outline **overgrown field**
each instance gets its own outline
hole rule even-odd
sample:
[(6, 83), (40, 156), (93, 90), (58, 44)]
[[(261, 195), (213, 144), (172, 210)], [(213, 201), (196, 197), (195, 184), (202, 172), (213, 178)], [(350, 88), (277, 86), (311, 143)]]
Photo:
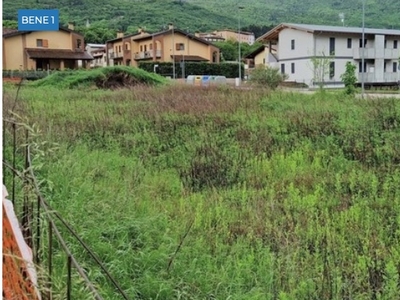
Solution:
[[(15, 111), (42, 130), (40, 140), (50, 142), (43, 149), (46, 153), (53, 143), (59, 143), (56, 152), (37, 159), (44, 164), (37, 173), (44, 179), (43, 190), (48, 201), (68, 220), (106, 265), (132, 299), (396, 299), (400, 299), (400, 104), (396, 99), (358, 100), (327, 94), (307, 95), (256, 90), (250, 91), (221, 88), (207, 89), (163, 86), (156, 88), (145, 87), (130, 90), (92, 91), (23, 87)], [(106, 299), (120, 299), (80, 249), (76, 254)], [(12, 107), (16, 90), (6, 88), (4, 109)]]

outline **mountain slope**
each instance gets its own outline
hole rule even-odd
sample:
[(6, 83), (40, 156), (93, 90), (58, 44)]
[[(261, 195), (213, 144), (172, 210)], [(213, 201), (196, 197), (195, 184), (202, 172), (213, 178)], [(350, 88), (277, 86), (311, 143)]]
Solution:
[[(60, 19), (63, 24), (73, 20), (78, 26), (84, 26), (87, 19), (91, 24), (100, 21), (105, 21), (111, 30), (121, 29), (126, 31), (130, 28), (144, 27), (148, 30), (158, 30), (172, 21), (176, 26), (193, 31), (198, 30), (202, 31), (220, 28), (228, 28), (237, 29), (240, 14), (241, 27), (252, 25), (266, 26), (283, 22), (292, 22), (337, 25), (342, 25), (338, 13), (344, 13), (345, 17), (344, 26), (361, 26), (361, 19), (362, 11), (361, 0), (262, 0), (132, 0), (7, 0), (3, 0), (3, 19), (16, 19), (18, 9), (23, 8), (29, 9), (36, 8), (55, 8), (60, 9)], [(366, 6), (365, 23), (367, 27), (388, 28), (400, 28), (400, 0), (368, 0)], [(237, 8), (238, 3), (245, 8), (239, 11)]]

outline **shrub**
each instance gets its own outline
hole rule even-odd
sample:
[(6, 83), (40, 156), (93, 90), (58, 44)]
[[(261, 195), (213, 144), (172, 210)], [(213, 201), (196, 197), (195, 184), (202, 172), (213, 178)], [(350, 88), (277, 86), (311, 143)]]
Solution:
[(268, 67), (263, 65), (259, 65), (251, 72), (250, 77), (250, 83), (251, 83), (258, 86), (267, 87), (273, 89), (277, 88), (282, 82), (288, 78), (289, 77), (285, 74), (281, 74), (279, 70), (280, 69)]
[(347, 62), (345, 72), (340, 76), (345, 85), (345, 93), (348, 95), (352, 95), (354, 94), (356, 90), (355, 85), (357, 82), (357, 78), (355, 74), (356, 66), (350, 62)]

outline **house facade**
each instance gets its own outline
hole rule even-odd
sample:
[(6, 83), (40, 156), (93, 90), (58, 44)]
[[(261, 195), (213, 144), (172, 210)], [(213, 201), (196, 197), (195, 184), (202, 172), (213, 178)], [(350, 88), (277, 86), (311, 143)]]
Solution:
[(90, 43), (86, 45), (86, 50), (93, 58), (92, 62), (90, 60), (89, 66), (90, 68), (103, 67), (107, 66), (106, 45), (104, 44), (92, 44)]
[(62, 70), (66, 68), (73, 69), (77, 68), (81, 66), (86, 67), (88, 62), (94, 58), (85, 51), (85, 45), (83, 36), (73, 30), (72, 24), (69, 28), (60, 28), (59, 31), (29, 31), (7, 30), (3, 31), (3, 70), (52, 70), (57, 69)]
[[(399, 50), (400, 30), (393, 30), (364, 28), (364, 44), (362, 40), (362, 28), (282, 23), (260, 37), (256, 40), (276, 49), (276, 54), (269, 54), (267, 62), (270, 66), (280, 68), (282, 73), (286, 73), (289, 77), (288, 81), (302, 82), (310, 86), (314, 86), (322, 83), (326, 85), (343, 85), (339, 75), (344, 74), (346, 62), (350, 62), (356, 65), (358, 80), (367, 83), (394, 83), (400, 80), (398, 67), (400, 54)], [(361, 65), (364, 58), (364, 67)]]
[(243, 43), (247, 43), (250, 45), (254, 44), (255, 40), (255, 36), (254, 33), (250, 32), (240, 31), (240, 32), (233, 30), (227, 29), (223, 29), (225, 30), (217, 30), (213, 32), (214, 35), (219, 36), (225, 39), (226, 40), (232, 39), (239, 42)]
[(140, 29), (137, 33), (125, 36), (119, 32), (116, 39), (111, 40), (106, 42), (107, 60), (107, 65), (118, 65), (137, 66), (141, 61), (176, 62), (184, 61), (201, 62), (199, 61), (218, 63), (220, 55), (219, 48), (207, 41), (185, 32), (179, 29), (175, 29), (171, 25), (168, 30), (149, 34)]

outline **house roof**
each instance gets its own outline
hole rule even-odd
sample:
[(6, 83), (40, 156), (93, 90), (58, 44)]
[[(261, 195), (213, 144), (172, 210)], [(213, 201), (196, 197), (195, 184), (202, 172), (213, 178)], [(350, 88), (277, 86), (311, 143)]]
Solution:
[(89, 53), (81, 51), (80, 52), (76, 51), (73, 51), (69, 49), (45, 49), (29, 48), (25, 48), (26, 52), (30, 58), (35, 58), (56, 59), (79, 60), (92, 60), (93, 58)]
[[(317, 25), (305, 24), (285, 23), (281, 23), (266, 33), (259, 37), (256, 41), (268, 40), (272, 40), (277, 39), (280, 31), (287, 28), (295, 29), (312, 33), (320, 33), (324, 32), (329, 33), (339, 33), (358, 34), (362, 34), (363, 28), (359, 27), (349, 27), (337, 26)], [(364, 28), (364, 34), (396, 35), (400, 35), (400, 30), (386, 29), (382, 29)]]
[(175, 61), (209, 61), (209, 60), (200, 56), (192, 55), (174, 55), (176, 56), (171, 55), (171, 58), (175, 57), (174, 58)]
[(135, 40), (139, 40), (155, 36), (164, 35), (172, 33), (172, 32), (187, 36), (187, 37), (191, 39), (207, 45), (213, 46), (217, 48), (219, 48), (210, 42), (202, 38), (196, 36), (192, 34), (176, 28), (173, 29), (170, 29), (163, 31), (158, 32), (141, 37), (136, 38)]
[[(35, 31), (23, 31), (7, 29), (8, 30), (3, 29), (3, 37), (6, 38), (20, 35), (24, 34), (28, 34), (33, 32)], [(83, 37), (84, 36), (80, 33), (76, 31), (63, 27), (59, 26), (59, 31), (62, 31), (70, 33), (74, 33)]]
[[(226, 29), (222, 29), (224, 30), (216, 30), (213, 32), (217, 32), (230, 31), (228, 32), (238, 33), (238, 30)], [(240, 31), (239, 30), (240, 34), (249, 35), (254, 35), (254, 33), (252, 32)]]
[(141, 34), (140, 32), (136, 32), (136, 33), (131, 34), (123, 36), (124, 37), (119, 37), (106, 41), (106, 44), (118, 41), (119, 40), (125, 39), (125, 38), (137, 36)]
[(245, 56), (244, 58), (253, 58), (257, 55), (265, 50), (265, 48), (269, 48), (267, 46), (263, 45), (260, 46), (250, 53)]
[(86, 46), (93, 48), (105, 48), (106, 45), (105, 44), (101, 44), (87, 43)]

